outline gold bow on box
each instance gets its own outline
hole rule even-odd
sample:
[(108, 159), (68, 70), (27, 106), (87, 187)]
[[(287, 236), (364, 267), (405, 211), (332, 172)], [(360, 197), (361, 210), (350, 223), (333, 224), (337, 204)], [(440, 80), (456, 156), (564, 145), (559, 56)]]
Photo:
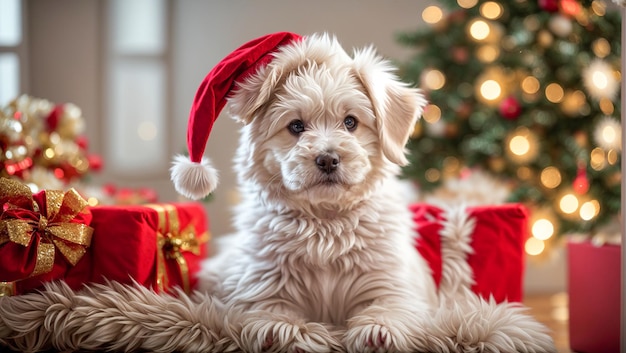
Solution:
[[(37, 246), (35, 264), (33, 270), (29, 273), (22, 273), (22, 279), (39, 275), (52, 271), (57, 249), (73, 267), (82, 258), (90, 244), (93, 230), (88, 224), (91, 218), (87, 203), (74, 189), (64, 192), (56, 190), (46, 190), (33, 195), (29, 187), (15, 180), (0, 177), (0, 203), (2, 207), (0, 211), (0, 246), (10, 242), (26, 247)], [(5, 269), (5, 276), (10, 271)]]
[(174, 260), (177, 262), (182, 281), (182, 288), (185, 293), (190, 293), (189, 272), (187, 261), (182, 254), (182, 252), (190, 252), (197, 256), (200, 255), (201, 248), (209, 239), (209, 233), (205, 232), (198, 237), (196, 235), (196, 231), (193, 225), (191, 224), (181, 230), (177, 210), (173, 204), (148, 204), (146, 206), (157, 211), (159, 222), (157, 232), (157, 273), (156, 278), (159, 291), (163, 291), (169, 288), (169, 278), (166, 269), (166, 260)]

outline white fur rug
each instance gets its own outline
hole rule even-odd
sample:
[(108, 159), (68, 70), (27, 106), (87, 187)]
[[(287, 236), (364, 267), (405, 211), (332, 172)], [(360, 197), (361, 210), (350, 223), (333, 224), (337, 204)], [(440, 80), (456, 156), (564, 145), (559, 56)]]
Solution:
[[(190, 296), (180, 292), (176, 296), (160, 294), (140, 286), (115, 283), (88, 286), (76, 293), (63, 282), (48, 283), (44, 291), (12, 297), (0, 297), (0, 352), (4, 347), (23, 352), (32, 352), (53, 349), (63, 351), (91, 350), (169, 352), (231, 352), (254, 351), (249, 347), (244, 347), (241, 337), (255, 322), (251, 313), (230, 311), (214, 298), (198, 292)], [(413, 334), (411, 343), (413, 352), (526, 352), (530, 353), (556, 352), (553, 341), (544, 326), (531, 317), (519, 303), (498, 303), (480, 298), (469, 289), (473, 283), (471, 270), (465, 261), (472, 250), (469, 244), (473, 222), (462, 207), (446, 212), (446, 221), (440, 234), (442, 238), (442, 280), (439, 288), (440, 306), (427, 316), (418, 318), (412, 323)], [(343, 333), (342, 328), (328, 328), (340, 338)], [(343, 347), (332, 347), (333, 351), (344, 352)]]
[[(208, 296), (197, 294), (190, 297), (182, 293), (177, 297), (161, 295), (140, 286), (130, 286), (113, 283), (106, 285), (94, 285), (74, 294), (63, 282), (47, 284), (45, 291), (13, 297), (0, 298), (0, 344), (18, 351), (30, 352), (52, 349), (67, 351), (85, 350), (175, 352), (240, 352), (239, 339), (245, 321), (245, 313), (226, 313), (225, 308)], [(480, 299), (472, 293), (467, 293), (464, 299), (446, 302), (430, 317), (425, 317), (418, 321), (421, 327), (415, 327), (414, 352), (554, 352), (552, 340), (545, 332), (545, 327), (524, 313), (524, 309), (516, 304), (498, 304)]]

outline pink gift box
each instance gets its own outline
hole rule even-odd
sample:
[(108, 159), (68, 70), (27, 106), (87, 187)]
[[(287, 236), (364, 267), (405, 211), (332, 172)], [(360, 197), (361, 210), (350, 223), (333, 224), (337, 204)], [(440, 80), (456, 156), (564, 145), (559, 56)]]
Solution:
[(568, 245), (569, 328), (570, 346), (573, 351), (584, 353), (608, 353), (620, 351), (620, 337), (621, 259), (621, 245), (609, 245), (595, 246), (588, 241), (582, 242), (576, 242), (570, 241)]

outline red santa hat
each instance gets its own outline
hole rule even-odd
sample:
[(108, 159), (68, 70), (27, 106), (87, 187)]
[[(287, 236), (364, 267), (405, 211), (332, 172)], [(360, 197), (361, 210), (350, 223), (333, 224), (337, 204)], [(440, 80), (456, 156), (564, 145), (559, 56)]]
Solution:
[(273, 58), (272, 54), (281, 46), (300, 40), (301, 36), (288, 32), (280, 32), (262, 36), (243, 45), (227, 56), (214, 67), (203, 80), (198, 89), (192, 105), (188, 122), (187, 142), (189, 157), (180, 155), (175, 157), (171, 172), (171, 178), (177, 191), (181, 194), (192, 199), (199, 199), (207, 195), (214, 190), (218, 182), (217, 172), (212, 166), (208, 158), (203, 157), (205, 146), (214, 123), (226, 103), (226, 99), (238, 82), (242, 82), (260, 68), (268, 64)]

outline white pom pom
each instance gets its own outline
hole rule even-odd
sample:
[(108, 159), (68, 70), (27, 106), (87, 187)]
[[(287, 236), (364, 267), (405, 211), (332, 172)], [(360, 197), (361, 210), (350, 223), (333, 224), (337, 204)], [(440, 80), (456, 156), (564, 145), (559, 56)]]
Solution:
[(211, 164), (208, 158), (202, 158), (200, 163), (191, 162), (188, 157), (181, 155), (177, 155), (174, 160), (173, 165), (170, 170), (171, 174), (171, 180), (173, 181), (176, 191), (182, 195), (191, 199), (198, 200), (210, 194), (216, 187), (218, 183), (218, 172)]

